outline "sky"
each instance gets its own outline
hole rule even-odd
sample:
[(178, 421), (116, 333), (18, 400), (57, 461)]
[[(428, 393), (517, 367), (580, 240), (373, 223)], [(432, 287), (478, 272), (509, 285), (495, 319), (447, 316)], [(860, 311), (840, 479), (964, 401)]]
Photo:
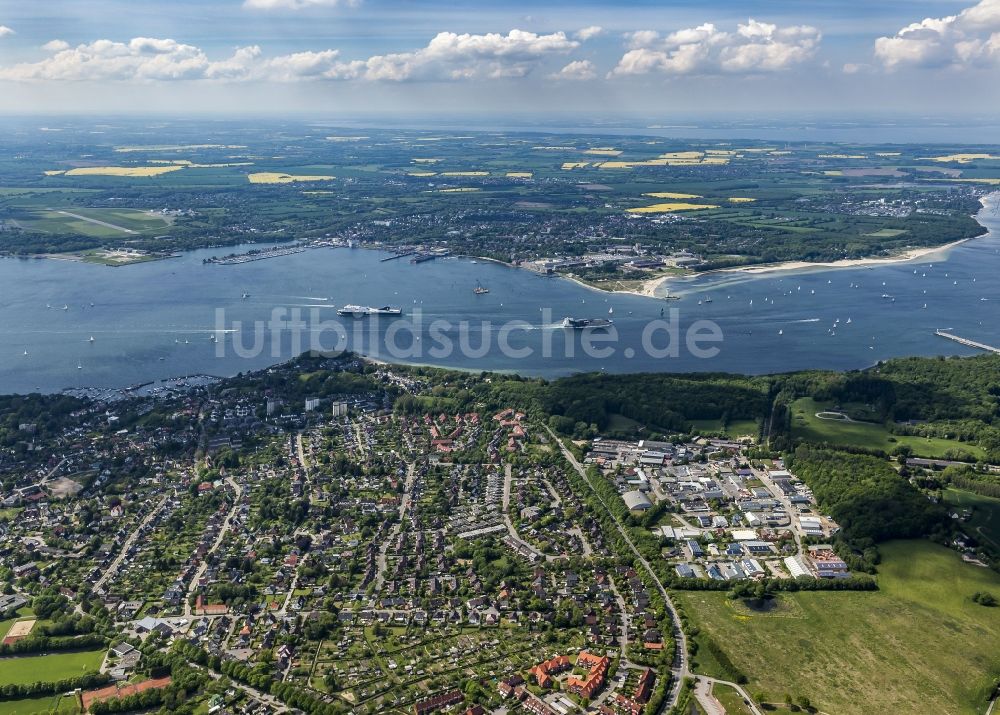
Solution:
[(0, 113), (217, 113), (221, 114), (514, 113), (645, 114), (787, 112), (953, 114), (1000, 111), (1000, 0), (617, 0), (472, 0), (0, 0)]

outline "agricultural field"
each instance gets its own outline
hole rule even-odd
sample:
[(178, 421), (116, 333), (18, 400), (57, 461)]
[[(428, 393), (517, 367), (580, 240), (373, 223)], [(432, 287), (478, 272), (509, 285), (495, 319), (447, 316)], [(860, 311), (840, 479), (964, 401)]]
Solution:
[(335, 179), (337, 177), (326, 175), (295, 175), (278, 172), (257, 172), (249, 174), (247, 177), (251, 184), (285, 184), (299, 182), (324, 181)]
[[(0, 248), (13, 253), (51, 253), (103, 247), (127, 237), (145, 251), (165, 252), (228, 243), (302, 240), (342, 234), (364, 243), (445, 245), (464, 252), (473, 241), (478, 255), (507, 261), (573, 254), (612, 235), (666, 253), (686, 250), (704, 258), (704, 268), (802, 259), (816, 261), (887, 255), (912, 247), (937, 245), (979, 234), (980, 226), (971, 218), (983, 193), (1000, 178), (996, 147), (900, 146), (853, 146), (800, 142), (777, 147), (761, 142), (684, 141), (652, 136), (620, 137), (509, 132), (443, 136), (424, 131), (370, 130), (364, 136), (342, 135), (319, 136), (308, 126), (231, 123), (212, 125), (165, 124), (162, 144), (144, 144), (144, 127), (126, 124), (98, 144), (84, 126), (67, 128), (60, 143), (42, 144), (28, 137), (12, 140), (10, 158), (0, 158)], [(44, 213), (55, 210), (90, 216), (80, 209), (144, 210), (151, 206), (182, 211), (164, 240), (162, 227), (104, 218), (105, 223), (135, 232), (133, 236), (95, 222)], [(331, 193), (274, 190), (289, 185), (306, 186), (335, 178)], [(886, 176), (900, 179), (899, 187), (886, 185)]]
[(935, 458), (944, 457), (950, 453), (964, 453), (975, 459), (983, 456), (983, 450), (979, 446), (953, 440), (904, 435), (893, 435), (883, 424), (858, 420), (850, 415), (833, 411), (834, 405), (815, 401), (811, 398), (802, 398), (792, 403), (792, 437), (820, 444), (827, 443), (840, 446), (854, 447), (891, 452), (899, 446), (908, 446), (916, 456)]
[[(976, 591), (1000, 592), (1000, 576), (989, 570), (963, 563), (953, 551), (927, 542), (893, 542), (882, 546), (878, 592), (819, 592), (780, 595), (791, 606), (764, 615), (734, 609), (724, 593), (680, 592), (676, 597), (692, 621), (719, 646), (737, 668), (749, 677), (748, 692), (764, 692), (769, 702), (782, 702), (785, 694), (807, 696), (820, 711), (841, 714), (881, 712), (929, 712), (959, 715), (982, 713), (991, 685), (1000, 675), (1000, 609), (980, 606), (970, 599)], [(700, 653), (697, 658), (707, 674), (723, 676)]]
[(105, 649), (71, 652), (59, 652), (42, 655), (20, 656), (3, 659), (0, 669), (0, 686), (11, 684), (28, 684), (38, 681), (41, 673), (46, 681), (56, 681), (98, 671), (105, 654)]

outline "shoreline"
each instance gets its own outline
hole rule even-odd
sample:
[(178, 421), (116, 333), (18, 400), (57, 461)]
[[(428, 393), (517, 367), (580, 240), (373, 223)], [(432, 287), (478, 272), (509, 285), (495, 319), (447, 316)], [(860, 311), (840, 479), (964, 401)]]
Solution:
[(949, 250), (961, 244), (987, 236), (989, 232), (977, 236), (960, 239), (940, 246), (912, 248), (891, 256), (844, 259), (826, 262), (788, 261), (778, 263), (758, 264), (721, 268), (702, 272), (697, 275), (708, 275), (731, 272), (744, 273), (752, 275), (788, 271), (804, 271), (812, 269), (830, 270), (834, 269), (889, 265), (914, 261), (939, 252)]
[[(822, 262), (813, 262), (798, 260), (793, 260), (774, 263), (727, 267), (694, 273), (692, 277), (696, 279), (707, 275), (730, 273), (754, 276), (772, 273), (793, 272), (807, 272), (813, 270), (830, 270), (891, 265), (919, 260), (943, 252), (947, 252), (964, 243), (990, 236), (992, 232), (988, 228), (984, 233), (932, 247), (914, 247), (890, 256), (878, 256)], [(616, 293), (631, 294), (654, 298), (666, 298), (657, 293), (657, 289), (680, 277), (667, 275), (644, 281), (640, 290), (614, 291), (602, 291)], [(977, 217), (983, 211), (1000, 203), (1000, 192), (992, 192), (980, 198), (981, 210), (972, 216), (981, 226), (986, 227)], [(580, 281), (572, 279), (580, 285), (587, 285)]]

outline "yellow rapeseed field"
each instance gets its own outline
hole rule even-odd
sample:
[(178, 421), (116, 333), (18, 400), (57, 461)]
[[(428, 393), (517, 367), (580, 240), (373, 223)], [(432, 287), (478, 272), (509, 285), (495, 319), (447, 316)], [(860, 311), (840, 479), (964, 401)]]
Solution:
[(743, 197), (731, 197), (727, 200), (732, 203), (749, 203), (757, 201), (755, 198)]
[(653, 192), (651, 193), (644, 193), (643, 196), (661, 199), (690, 199), (701, 198), (701, 196), (692, 194), (669, 192)]
[(533, 172), (513, 172), (507, 172), (506, 175), (509, 178), (527, 178), (529, 179), (533, 177)]
[(326, 175), (292, 175), (284, 173), (272, 172), (260, 172), (248, 174), (248, 179), (250, 183), (259, 184), (283, 184), (297, 182), (331, 180), (337, 177)]
[(669, 152), (660, 155), (660, 158), (667, 159), (694, 160), (700, 160), (703, 155), (703, 152), (697, 151), (682, 151), (678, 152)]
[[(688, 166), (711, 165), (724, 165), (729, 163), (729, 157), (717, 156), (701, 157), (700, 153), (692, 152), (700, 156), (691, 157), (672, 158), (666, 155), (657, 158), (641, 161), (608, 161), (595, 165), (602, 169), (629, 169), (644, 166)], [(684, 152), (676, 152), (680, 154)]]
[(964, 153), (933, 157), (922, 157), (922, 159), (938, 162), (945, 162), (968, 163), (977, 160), (1000, 160), (1000, 156), (994, 156), (990, 154), (974, 153)]
[(653, 213), (664, 213), (718, 208), (717, 205), (678, 203), (659, 203), (648, 206), (626, 209), (630, 213), (640, 214)]
[(115, 151), (121, 153), (139, 152), (174, 151), (210, 149), (246, 149), (246, 145), (203, 144), (189, 144), (187, 145), (169, 145), (125, 146), (117, 147)]
[(65, 176), (92, 176), (137, 177), (152, 177), (171, 172), (180, 170), (185, 167), (178, 165), (160, 166), (124, 167), (105, 166), (101, 167), (80, 167), (65, 171)]

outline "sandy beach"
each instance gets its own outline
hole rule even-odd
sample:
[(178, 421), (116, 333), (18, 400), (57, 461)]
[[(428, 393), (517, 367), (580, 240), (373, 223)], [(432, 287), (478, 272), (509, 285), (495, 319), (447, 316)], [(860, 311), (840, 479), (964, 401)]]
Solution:
[(791, 261), (773, 264), (758, 264), (740, 267), (724, 268), (713, 271), (707, 271), (703, 274), (726, 272), (737, 272), (754, 274), (784, 271), (795, 271), (813, 269), (825, 269), (848, 268), (903, 263), (924, 258), (931, 255), (946, 251), (956, 246), (979, 237), (963, 239), (939, 246), (914, 248), (892, 256), (845, 259), (828, 262)]

